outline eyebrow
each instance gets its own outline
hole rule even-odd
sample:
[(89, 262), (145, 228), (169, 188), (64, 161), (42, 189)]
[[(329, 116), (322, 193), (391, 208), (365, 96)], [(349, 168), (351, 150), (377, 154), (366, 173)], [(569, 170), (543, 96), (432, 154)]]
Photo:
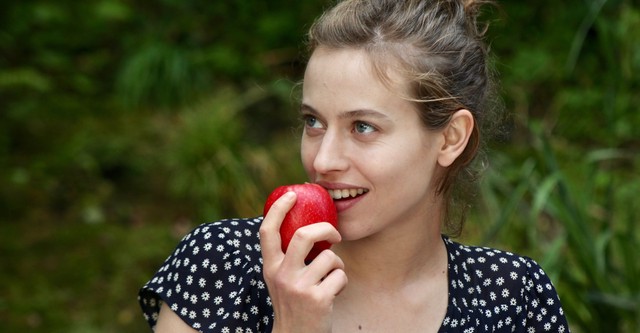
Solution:
[[(351, 119), (363, 117), (367, 116), (384, 120), (388, 120), (389, 118), (388, 116), (382, 113), (375, 110), (369, 109), (355, 109), (357, 110), (344, 111), (339, 114), (339, 118), (344, 119)], [(318, 111), (309, 105), (302, 103), (300, 108), (300, 112), (307, 112), (316, 115), (321, 115)]]

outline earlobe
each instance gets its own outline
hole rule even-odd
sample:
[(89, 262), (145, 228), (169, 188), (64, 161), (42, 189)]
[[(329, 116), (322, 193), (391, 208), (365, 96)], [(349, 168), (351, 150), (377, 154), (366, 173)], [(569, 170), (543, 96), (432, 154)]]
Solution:
[(462, 109), (455, 112), (448, 124), (442, 132), (444, 139), (444, 143), (439, 153), (438, 160), (439, 165), (446, 167), (450, 166), (462, 153), (466, 147), (474, 127), (474, 118), (470, 111)]

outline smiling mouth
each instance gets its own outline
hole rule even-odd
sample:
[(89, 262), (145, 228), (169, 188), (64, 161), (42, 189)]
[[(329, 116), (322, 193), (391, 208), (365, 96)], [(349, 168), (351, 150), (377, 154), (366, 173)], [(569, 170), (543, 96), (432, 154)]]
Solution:
[(366, 193), (370, 190), (366, 189), (358, 188), (360, 189), (329, 189), (328, 191), (332, 199), (336, 200), (354, 198)]

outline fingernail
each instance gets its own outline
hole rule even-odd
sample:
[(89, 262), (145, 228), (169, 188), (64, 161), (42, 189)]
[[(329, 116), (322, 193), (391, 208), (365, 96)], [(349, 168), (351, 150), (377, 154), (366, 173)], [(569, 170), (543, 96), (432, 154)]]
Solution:
[(287, 199), (293, 199), (291, 198), (295, 197), (296, 193), (292, 191), (290, 191), (286, 192), (283, 196)]

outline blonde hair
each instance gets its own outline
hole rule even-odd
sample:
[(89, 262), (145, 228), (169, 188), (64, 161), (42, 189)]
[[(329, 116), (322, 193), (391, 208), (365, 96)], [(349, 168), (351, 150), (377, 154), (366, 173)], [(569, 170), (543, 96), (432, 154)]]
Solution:
[[(491, 1), (454, 0), (346, 0), (338, 3), (322, 15), (311, 27), (308, 34), (308, 44), (310, 53), (318, 47), (339, 48), (356, 48), (365, 50), (371, 59), (375, 70), (384, 82), (388, 79), (385, 74), (390, 64), (399, 64), (401, 73), (405, 74), (411, 84), (410, 95), (406, 97), (415, 103), (425, 126), (430, 129), (440, 129), (447, 125), (455, 111), (462, 109), (470, 110), (475, 119), (473, 131), (468, 144), (461, 156), (448, 168), (438, 184), (437, 192), (445, 197), (445, 230), (451, 235), (459, 235), (462, 229), (467, 203), (463, 199), (467, 199), (471, 185), (475, 184), (479, 171), (470, 167), (480, 151), (481, 141), (480, 128), (491, 122), (488, 118), (497, 99), (494, 93), (493, 75), (488, 64), (488, 49), (483, 39), (487, 27), (478, 25), (478, 17), (482, 6)], [(460, 218), (456, 220), (452, 218), (451, 213), (458, 213)], [(454, 205), (461, 209), (453, 210)]]

